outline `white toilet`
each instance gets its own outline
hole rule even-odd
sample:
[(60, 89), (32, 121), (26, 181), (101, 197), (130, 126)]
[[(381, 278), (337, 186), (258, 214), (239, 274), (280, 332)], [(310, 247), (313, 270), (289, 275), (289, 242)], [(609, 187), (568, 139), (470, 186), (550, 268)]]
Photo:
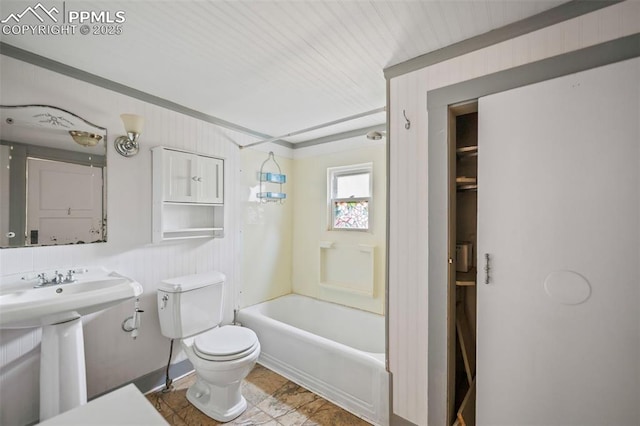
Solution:
[(208, 416), (218, 421), (225, 422), (232, 420), (245, 411), (247, 403), (240, 390), (241, 382), (253, 368), (260, 353), (260, 345), (256, 334), (250, 329), (233, 325), (220, 326), (223, 314), (223, 300), (225, 276), (217, 271), (174, 278), (162, 281), (157, 294), (159, 316), (162, 334), (167, 337), (181, 339), (182, 346), (196, 371), (197, 381), (187, 390), (187, 399), (197, 408)]

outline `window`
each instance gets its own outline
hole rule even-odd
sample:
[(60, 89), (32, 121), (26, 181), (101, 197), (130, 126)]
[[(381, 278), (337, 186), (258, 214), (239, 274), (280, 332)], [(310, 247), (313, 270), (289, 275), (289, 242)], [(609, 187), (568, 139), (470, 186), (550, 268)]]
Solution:
[(372, 163), (330, 168), (327, 172), (328, 178), (328, 199), (330, 212), (329, 216), (330, 220), (329, 230), (369, 230), (371, 213), (372, 193)]

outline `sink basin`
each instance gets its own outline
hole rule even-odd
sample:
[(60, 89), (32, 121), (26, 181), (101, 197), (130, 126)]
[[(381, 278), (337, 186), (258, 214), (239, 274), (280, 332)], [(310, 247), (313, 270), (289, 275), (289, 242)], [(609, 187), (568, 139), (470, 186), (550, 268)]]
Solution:
[[(117, 273), (103, 268), (95, 268), (87, 269), (83, 268), (81, 273), (76, 274), (77, 281), (73, 283), (61, 284), (51, 284), (44, 287), (32, 288), (38, 280), (32, 280), (30, 276), (11, 276), (3, 277), (0, 293), (0, 328), (14, 328), (37, 327), (65, 322), (109, 307), (131, 298), (138, 297), (143, 291), (141, 284)], [(48, 276), (54, 276), (52, 271)]]
[[(101, 267), (74, 268), (75, 282), (48, 285), (34, 288), (38, 283), (37, 273), (22, 275), (17, 274), (0, 277), (0, 329), (42, 327), (40, 366), (40, 422), (86, 403), (87, 399), (83, 328), (81, 317), (101, 310), (141, 295), (143, 291), (141, 284), (117, 273)], [(55, 276), (55, 271), (44, 271), (49, 278)], [(60, 270), (63, 275), (67, 270)]]

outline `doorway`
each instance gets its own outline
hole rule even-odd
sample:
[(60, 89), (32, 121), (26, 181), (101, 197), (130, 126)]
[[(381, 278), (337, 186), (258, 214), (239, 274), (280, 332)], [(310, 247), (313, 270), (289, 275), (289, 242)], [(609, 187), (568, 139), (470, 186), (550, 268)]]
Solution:
[(449, 186), (449, 262), (448, 315), (448, 392), (449, 424), (456, 426), (475, 425), (476, 376), (476, 299), (478, 259), (476, 254), (477, 242), (478, 159), (478, 103), (475, 101), (449, 106), (449, 165), (450, 169)]
[[(593, 425), (633, 423), (639, 415), (640, 381), (640, 315), (636, 306), (640, 300), (640, 129), (636, 121), (640, 113), (640, 93), (637, 89), (640, 61), (636, 58), (482, 97), (477, 103), (477, 174), (473, 183), (460, 158), (459, 120), (467, 119), (451, 110), (457, 125), (451, 125), (450, 162), (449, 238), (450, 276), (459, 281), (460, 257), (466, 257), (463, 238), (476, 250), (470, 267), (476, 266), (475, 294), (449, 281), (449, 377), (448, 402), (451, 424)], [(468, 231), (469, 220), (460, 193), (460, 184), (477, 185), (476, 240)], [(469, 325), (471, 337), (476, 329), (475, 371), (466, 345), (467, 338), (459, 331), (461, 314), (472, 325), (471, 305), (476, 307), (477, 326)], [(477, 404), (466, 417), (464, 400)], [(485, 253), (490, 256), (488, 275), (485, 271)]]

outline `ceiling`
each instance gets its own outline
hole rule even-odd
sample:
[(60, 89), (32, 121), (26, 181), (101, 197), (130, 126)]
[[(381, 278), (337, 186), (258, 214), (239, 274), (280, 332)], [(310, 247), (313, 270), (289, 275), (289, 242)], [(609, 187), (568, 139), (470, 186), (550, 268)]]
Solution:
[[(394, 1), (390, 0), (304, 1), (68, 1), (46, 1), (47, 8), (55, 5), (67, 14), (72, 10), (108, 11), (114, 18), (117, 11), (125, 12), (121, 35), (2, 35), (3, 42), (241, 126), (265, 137), (278, 136), (378, 109), (385, 105), (386, 87), (382, 69), (537, 14), (566, 2), (562, 0), (518, 0)], [(295, 143), (345, 131), (385, 123), (385, 112), (378, 112), (359, 119), (283, 139)], [(21, 12), (38, 1), (3, 1), (0, 20)], [(25, 15), (21, 24), (34, 17)]]

